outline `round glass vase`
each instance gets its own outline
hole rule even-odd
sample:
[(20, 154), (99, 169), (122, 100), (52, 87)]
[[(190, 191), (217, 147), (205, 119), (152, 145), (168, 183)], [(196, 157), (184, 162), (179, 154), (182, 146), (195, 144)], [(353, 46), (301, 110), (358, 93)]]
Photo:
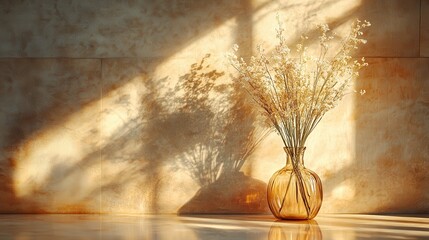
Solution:
[(267, 198), (270, 210), (276, 218), (283, 219), (305, 220), (314, 218), (317, 214), (321, 206), (323, 198), (322, 184), (320, 179), (317, 174), (310, 170), (305, 168), (303, 159), (305, 147), (292, 148), (286, 147), (284, 149), (287, 155), (285, 167), (274, 173), (269, 182), (267, 190)]

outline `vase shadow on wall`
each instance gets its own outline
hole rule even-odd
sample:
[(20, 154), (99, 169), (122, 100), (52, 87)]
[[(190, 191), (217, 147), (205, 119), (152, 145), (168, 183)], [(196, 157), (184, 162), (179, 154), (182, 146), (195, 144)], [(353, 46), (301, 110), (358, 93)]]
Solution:
[(268, 213), (269, 211), (266, 201), (266, 188), (267, 186), (265, 182), (255, 179), (245, 175), (241, 172), (237, 172), (230, 175), (221, 177), (211, 184), (201, 187), (192, 199), (182, 206), (178, 211), (178, 215), (197, 214), (215, 214), (254, 213), (260, 214), (263, 213)]

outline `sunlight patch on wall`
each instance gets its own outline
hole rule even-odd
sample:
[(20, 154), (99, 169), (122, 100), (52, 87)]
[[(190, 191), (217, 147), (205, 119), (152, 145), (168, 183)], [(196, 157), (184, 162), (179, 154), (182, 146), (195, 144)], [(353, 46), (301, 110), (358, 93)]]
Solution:
[(346, 200), (348, 201), (353, 200), (354, 196), (355, 196), (355, 192), (353, 184), (349, 181), (345, 180), (345, 181), (337, 185), (332, 191), (332, 198), (335, 198), (336, 201)]
[[(62, 159), (66, 160), (64, 164), (69, 165), (73, 165), (75, 159), (80, 159), (83, 154), (75, 150), (83, 147), (78, 143), (72, 139), (74, 137), (69, 134), (60, 134), (53, 136), (52, 130), (50, 133), (45, 133), (36, 140), (24, 147), (26, 152), (21, 155), (25, 155), (18, 164), (23, 166), (18, 166), (15, 175), (16, 191), (17, 197), (24, 197), (34, 191), (33, 187), (42, 185), (44, 182), (49, 180), (53, 164), (57, 164), (57, 159)], [(24, 158), (26, 163), (24, 167)], [(58, 161), (59, 163), (63, 161)]]
[[(99, 142), (99, 114), (100, 104), (96, 102), (85, 107), (80, 111), (74, 114), (66, 120), (27, 139), (14, 157), (18, 159), (16, 169), (14, 175), (14, 188), (17, 196), (32, 202), (39, 204), (41, 209), (48, 211), (54, 211), (64, 205), (73, 205), (79, 202), (85, 202), (87, 197), (93, 193), (93, 191), (99, 187), (101, 176), (99, 165), (99, 156), (98, 152)], [(83, 209), (75, 209), (72, 211), (80, 211)]]

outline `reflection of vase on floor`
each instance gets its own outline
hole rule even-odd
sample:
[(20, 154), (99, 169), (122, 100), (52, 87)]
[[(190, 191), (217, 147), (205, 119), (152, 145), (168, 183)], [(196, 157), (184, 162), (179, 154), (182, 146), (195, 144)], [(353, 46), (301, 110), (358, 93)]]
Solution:
[(270, 209), (275, 216), (280, 219), (311, 219), (315, 217), (320, 209), (323, 197), (322, 186), (321, 181), (317, 174), (304, 167), (303, 157), (305, 148), (284, 148), (287, 156), (286, 166), (275, 173), (271, 178), (268, 185), (267, 197)]
[(318, 223), (314, 220), (310, 220), (306, 221), (287, 222), (287, 224), (276, 223), (271, 226), (268, 236), (268, 240), (282, 240), (286, 239), (291, 240), (319, 240), (323, 239), (321, 230), (318, 225)]

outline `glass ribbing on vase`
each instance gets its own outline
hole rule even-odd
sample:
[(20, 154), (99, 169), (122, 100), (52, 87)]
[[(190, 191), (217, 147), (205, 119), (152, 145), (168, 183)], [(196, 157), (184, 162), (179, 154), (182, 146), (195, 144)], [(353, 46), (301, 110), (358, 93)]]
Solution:
[(267, 195), (269, 206), (275, 217), (282, 219), (311, 219), (315, 217), (320, 209), (323, 197), (322, 186), (320, 179), (317, 174), (310, 170), (305, 168), (303, 159), (305, 147), (301, 148), (284, 148), (287, 155), (286, 166), (275, 173), (274, 174), (269, 181)]

